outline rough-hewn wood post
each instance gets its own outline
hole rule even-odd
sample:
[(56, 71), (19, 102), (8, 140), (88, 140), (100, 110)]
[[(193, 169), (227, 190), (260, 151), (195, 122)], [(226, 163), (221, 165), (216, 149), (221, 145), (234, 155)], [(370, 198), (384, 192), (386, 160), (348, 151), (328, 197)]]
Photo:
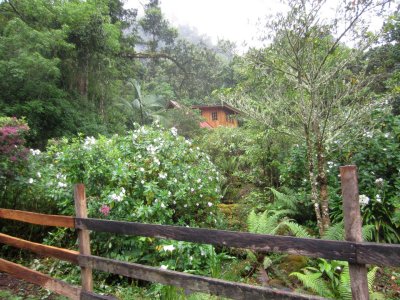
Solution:
[[(357, 170), (356, 166), (352, 165), (340, 167), (343, 206), (345, 233), (345, 238), (347, 241), (358, 242), (362, 242), (362, 222), (360, 210), (358, 185)], [(367, 267), (363, 264), (349, 263), (349, 267), (351, 282), (352, 298), (358, 300), (364, 300), (369, 298), (367, 275)]]
[[(85, 188), (84, 184), (76, 184), (74, 187), (74, 195), (76, 218), (87, 218), (87, 206), (86, 201)], [(84, 229), (78, 229), (78, 235), (79, 251), (81, 255), (91, 255), (90, 246), (90, 242), (89, 231)], [(81, 267), (81, 276), (82, 290), (90, 292), (93, 290), (92, 269), (85, 267)]]

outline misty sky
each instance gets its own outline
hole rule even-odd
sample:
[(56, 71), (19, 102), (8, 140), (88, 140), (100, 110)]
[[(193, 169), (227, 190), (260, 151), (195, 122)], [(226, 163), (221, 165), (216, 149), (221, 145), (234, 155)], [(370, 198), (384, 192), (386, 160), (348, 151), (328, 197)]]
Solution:
[[(279, 11), (284, 11), (286, 7), (277, 0), (203, 0), (161, 0), (161, 9), (165, 16), (171, 23), (174, 27), (184, 26), (188, 26), (197, 30), (200, 35), (206, 35), (210, 37), (212, 42), (215, 44), (218, 38), (231, 40), (243, 51), (250, 46), (261, 46), (262, 44), (259, 40), (259, 33), (257, 24), (268, 15), (274, 14)], [(139, 15), (143, 15), (143, 5), (147, 0), (129, 0), (125, 2), (127, 8), (139, 8)], [(373, 28), (380, 28), (382, 20), (375, 20)], [(332, 8), (338, 0), (327, 1)], [(328, 11), (331, 8), (327, 7)]]

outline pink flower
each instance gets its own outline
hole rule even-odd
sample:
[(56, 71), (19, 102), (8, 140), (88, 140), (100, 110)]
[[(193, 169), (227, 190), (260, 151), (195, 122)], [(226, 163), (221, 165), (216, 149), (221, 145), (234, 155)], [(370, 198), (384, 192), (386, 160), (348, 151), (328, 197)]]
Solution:
[(107, 205), (103, 204), (100, 209), (99, 211), (105, 216), (108, 216), (110, 211), (110, 207)]

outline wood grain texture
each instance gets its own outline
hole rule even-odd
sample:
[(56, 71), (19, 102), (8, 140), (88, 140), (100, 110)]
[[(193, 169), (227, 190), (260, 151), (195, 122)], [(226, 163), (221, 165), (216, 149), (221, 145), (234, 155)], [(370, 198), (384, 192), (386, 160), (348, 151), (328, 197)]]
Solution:
[[(360, 209), (357, 172), (356, 166), (352, 165), (340, 167), (341, 183), (343, 203), (344, 224), (345, 230), (345, 240), (353, 242), (362, 242), (362, 221)], [(349, 263), (350, 283), (351, 283), (352, 299), (357, 300), (365, 300), (369, 299), (369, 295), (367, 275), (368, 270), (365, 264), (357, 263)]]
[(17, 210), (5, 209), (0, 208), (0, 218), (8, 219), (25, 222), (27, 223), (48, 226), (54, 226), (61, 227), (74, 228), (74, 218), (70, 216), (54, 215), (50, 215), (30, 212)]
[(356, 252), (357, 262), (364, 264), (370, 264), (382, 266), (389, 266), (400, 267), (400, 244), (382, 244), (365, 242), (363, 243), (357, 244), (356, 248)]
[(332, 241), (291, 237), (285, 236), (264, 235), (240, 232), (218, 230), (198, 228), (192, 228), (162, 225), (144, 224), (131, 222), (111, 221), (95, 219), (84, 219), (76, 218), (76, 228), (86, 228), (90, 230), (138, 236), (154, 237), (166, 239), (170, 239), (223, 246), (249, 249), (261, 252), (279, 252), (332, 259), (338, 259), (356, 262), (355, 248), (354, 244), (343, 241)]
[(168, 270), (131, 263), (118, 261), (95, 256), (79, 256), (79, 263), (84, 266), (110, 273), (117, 274), (137, 279), (175, 286), (198, 292), (203, 292), (219, 296), (242, 300), (247, 299), (323, 299), (319, 297), (308, 295), (304, 295), (276, 289), (254, 286), (235, 282), (231, 282), (222, 280)]
[[(87, 207), (85, 190), (85, 186), (82, 184), (76, 184), (74, 187), (74, 195), (75, 209), (76, 217), (83, 218), (87, 218)], [(91, 255), (90, 246), (90, 234), (88, 230), (83, 228), (78, 230), (79, 253), (83, 255)], [(85, 267), (81, 267), (81, 276), (82, 290), (90, 292), (94, 291), (93, 290), (93, 282), (92, 269)]]
[(60, 248), (55, 247), (32, 242), (14, 237), (4, 234), (0, 233), (0, 243), (6, 244), (17, 248), (29, 250), (42, 256), (58, 258), (58, 259), (71, 262), (71, 263), (78, 264), (78, 256), (79, 252), (71, 250)]
[(8, 261), (0, 258), (0, 271), (7, 273), (15, 277), (40, 286), (44, 288), (74, 300), (80, 299), (81, 288), (73, 286), (67, 283), (60, 280), (55, 279), (49, 276), (14, 263)]

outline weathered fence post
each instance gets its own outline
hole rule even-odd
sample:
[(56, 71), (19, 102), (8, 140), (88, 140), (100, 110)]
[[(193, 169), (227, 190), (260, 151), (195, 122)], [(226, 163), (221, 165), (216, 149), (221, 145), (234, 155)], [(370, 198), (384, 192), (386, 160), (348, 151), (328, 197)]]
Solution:
[[(87, 206), (86, 201), (85, 188), (84, 184), (76, 184), (74, 187), (74, 195), (76, 218), (87, 218)], [(79, 251), (81, 255), (91, 255), (90, 248), (90, 242), (89, 231), (84, 229), (78, 229), (78, 235)], [(82, 290), (90, 292), (93, 290), (92, 269), (85, 267), (81, 267), (81, 276)]]
[[(353, 242), (362, 242), (362, 222), (359, 203), (359, 194), (358, 187), (357, 168), (353, 165), (340, 167), (341, 182), (343, 202), (344, 223), (345, 229), (345, 240)], [(367, 275), (367, 269), (365, 264), (349, 263), (350, 278), (351, 282), (352, 298), (358, 300), (364, 300), (369, 298)]]

